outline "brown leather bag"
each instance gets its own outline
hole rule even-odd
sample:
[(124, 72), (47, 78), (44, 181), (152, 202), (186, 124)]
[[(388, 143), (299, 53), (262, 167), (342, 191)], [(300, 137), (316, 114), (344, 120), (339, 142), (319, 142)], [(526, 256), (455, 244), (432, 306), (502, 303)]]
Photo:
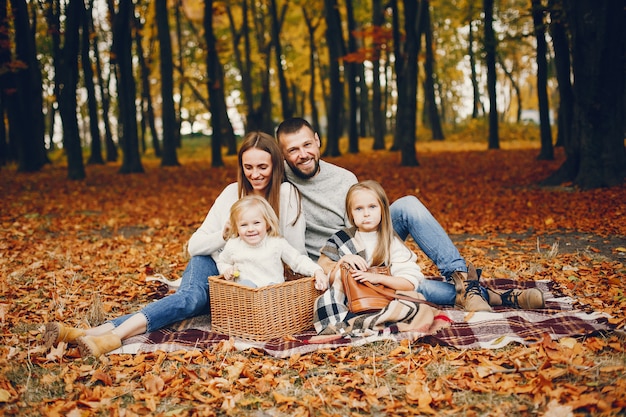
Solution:
[[(385, 286), (372, 284), (368, 282), (358, 282), (350, 275), (351, 266), (345, 263), (341, 265), (341, 277), (344, 289), (348, 302), (348, 307), (351, 312), (356, 313), (377, 311), (385, 308), (394, 297), (390, 294), (395, 291), (388, 289), (385, 291)], [(390, 275), (390, 267), (370, 267), (367, 272)]]
[[(422, 299), (413, 298), (406, 295), (397, 294), (395, 290), (379, 284), (373, 284), (366, 281), (362, 282), (356, 281), (351, 275), (350, 270), (351, 266), (345, 263), (341, 265), (341, 279), (348, 302), (348, 308), (351, 312), (356, 313), (375, 312), (383, 309), (394, 299), (400, 299), (425, 304), (435, 308), (437, 306)], [(391, 275), (389, 266), (369, 267), (368, 272), (387, 275)]]

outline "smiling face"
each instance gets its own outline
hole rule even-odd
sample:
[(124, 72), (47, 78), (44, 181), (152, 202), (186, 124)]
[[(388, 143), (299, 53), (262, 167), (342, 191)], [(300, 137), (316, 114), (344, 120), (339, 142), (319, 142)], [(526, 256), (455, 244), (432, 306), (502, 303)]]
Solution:
[(241, 212), (235, 226), (236, 226), (238, 234), (243, 241), (250, 245), (256, 245), (264, 239), (267, 233), (268, 226), (262, 211), (258, 206), (253, 206)]
[(381, 221), (382, 211), (381, 205), (377, 195), (375, 192), (367, 189), (363, 189), (353, 191), (349, 203), (350, 211), (353, 225), (357, 227), (360, 232), (372, 232), (377, 230)]
[(272, 162), (271, 155), (267, 152), (263, 150), (255, 148), (250, 148), (243, 153), (241, 158), (243, 173), (246, 178), (250, 183), (253, 190), (253, 194), (264, 196), (272, 178), (272, 171), (273, 167)]
[(278, 137), (282, 152), (285, 160), (296, 176), (305, 179), (311, 178), (317, 174), (319, 170), (320, 150), (321, 143), (318, 135), (305, 126), (293, 133), (281, 133)]

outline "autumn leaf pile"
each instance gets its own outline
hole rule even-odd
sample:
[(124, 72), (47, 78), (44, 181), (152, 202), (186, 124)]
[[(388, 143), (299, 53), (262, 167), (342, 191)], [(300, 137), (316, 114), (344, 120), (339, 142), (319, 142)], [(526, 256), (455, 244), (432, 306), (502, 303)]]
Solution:
[[(484, 269), (484, 277), (516, 277), (520, 279), (550, 279), (558, 283), (564, 292), (597, 311), (610, 314), (618, 332), (552, 341), (547, 339), (529, 346), (510, 345), (502, 349), (462, 351), (423, 343), (378, 343), (357, 348), (341, 348), (278, 360), (256, 350), (236, 351), (231, 341), (206, 351), (105, 356), (99, 359), (81, 359), (73, 346), (42, 347), (40, 330), (42, 323), (57, 320), (80, 327), (98, 324), (111, 317), (135, 311), (163, 292), (159, 285), (144, 282), (147, 275), (160, 273), (173, 279), (180, 276), (186, 264), (184, 243), (200, 224), (221, 188), (236, 179), (236, 158), (228, 155), (225, 168), (213, 169), (207, 159), (187, 157), (180, 168), (161, 168), (157, 161), (144, 161), (145, 174), (118, 175), (119, 165), (87, 166), (87, 179), (78, 183), (67, 180), (65, 167), (58, 163), (34, 174), (19, 174), (9, 167), (0, 171), (0, 231), (0, 324), (2, 328), (0, 351), (0, 412), (6, 415), (85, 416), (185, 415), (330, 416), (361, 415), (539, 415), (543, 416), (622, 415), (626, 412), (626, 356), (623, 330), (625, 322), (626, 186), (582, 192), (567, 186), (542, 189), (536, 184), (563, 163), (562, 149), (554, 161), (536, 161), (537, 147), (523, 142), (495, 152), (453, 141), (446, 144), (425, 144), (418, 148), (419, 167), (398, 167), (400, 154), (384, 151), (349, 154), (328, 160), (351, 169), (362, 179), (371, 178), (381, 181), (392, 200), (407, 194), (416, 194), (438, 218), (466, 258)], [(438, 273), (431, 262), (418, 252), (427, 274)]]

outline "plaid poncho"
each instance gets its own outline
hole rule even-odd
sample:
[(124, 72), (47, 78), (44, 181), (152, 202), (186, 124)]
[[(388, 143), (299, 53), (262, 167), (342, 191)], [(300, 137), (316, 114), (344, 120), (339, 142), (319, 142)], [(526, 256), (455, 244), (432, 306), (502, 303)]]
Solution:
[[(348, 310), (346, 298), (341, 280), (336, 279), (331, 287), (316, 299), (314, 313), (314, 327), (318, 334), (340, 334), (358, 336), (375, 333), (393, 324), (397, 331), (407, 331), (411, 330), (424, 331), (432, 325), (435, 317), (441, 314), (438, 310), (427, 305), (404, 300), (394, 300), (385, 308), (378, 312), (355, 315)], [(350, 227), (339, 231), (329, 238), (325, 246), (321, 249), (321, 253), (327, 256), (333, 261), (338, 261), (343, 256), (349, 254), (356, 254), (366, 259), (365, 249), (359, 239), (356, 238), (356, 227)], [(414, 291), (403, 291), (399, 292), (415, 298), (424, 299), (422, 295)]]

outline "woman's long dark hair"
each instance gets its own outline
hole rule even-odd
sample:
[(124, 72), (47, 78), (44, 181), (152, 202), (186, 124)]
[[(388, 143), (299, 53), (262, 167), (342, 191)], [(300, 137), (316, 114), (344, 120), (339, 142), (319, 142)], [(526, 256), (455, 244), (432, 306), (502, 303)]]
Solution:
[(244, 138), (238, 154), (238, 161), (239, 167), (237, 176), (238, 186), (238, 193), (240, 198), (253, 193), (253, 187), (243, 172), (242, 156), (245, 151), (254, 148), (264, 151), (270, 154), (272, 166), (272, 176), (265, 194), (265, 198), (274, 210), (277, 216), (280, 217), (280, 191), (281, 183), (286, 180), (285, 175), (283, 157), (279, 146), (273, 137), (265, 133), (257, 131), (254, 131), (247, 134)]

